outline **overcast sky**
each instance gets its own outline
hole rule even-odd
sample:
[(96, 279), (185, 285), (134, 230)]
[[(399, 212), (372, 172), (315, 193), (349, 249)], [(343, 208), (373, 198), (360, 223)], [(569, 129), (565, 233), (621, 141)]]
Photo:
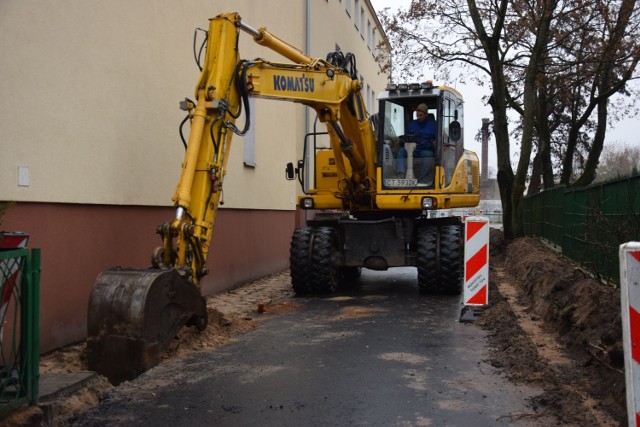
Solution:
[[(481, 126), (481, 118), (492, 118), (490, 107), (482, 102), (482, 98), (490, 93), (489, 86), (481, 87), (474, 85), (468, 85), (452, 82), (437, 81), (430, 75), (430, 71), (426, 68), (422, 81), (433, 79), (435, 84), (444, 84), (454, 87), (462, 93), (465, 101), (465, 115), (464, 119), (465, 133), (465, 148), (476, 152), (481, 159), (481, 144), (475, 141), (475, 136)], [(640, 117), (634, 117), (618, 123), (614, 129), (610, 128), (607, 131), (607, 142), (612, 141), (635, 145), (639, 143), (640, 125)], [(379, 11), (388, 6), (392, 9), (407, 8), (412, 0), (370, 0), (375, 10)], [(497, 168), (495, 145), (490, 142), (489, 147), (489, 167)], [(519, 151), (514, 141), (512, 141), (512, 153)]]

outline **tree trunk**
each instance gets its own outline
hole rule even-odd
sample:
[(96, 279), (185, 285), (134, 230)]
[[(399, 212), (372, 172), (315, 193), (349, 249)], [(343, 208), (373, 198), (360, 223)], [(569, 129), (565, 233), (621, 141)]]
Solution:
[(478, 10), (475, 0), (467, 0), (470, 15), (473, 21), (475, 29), (484, 50), (491, 74), (492, 92), (489, 103), (492, 108), (498, 167), (497, 178), (500, 192), (503, 211), (503, 231), (505, 238), (509, 239), (514, 236), (512, 223), (513, 217), (512, 200), (514, 176), (511, 164), (510, 142), (508, 128), (507, 105), (507, 87), (503, 62), (500, 55), (499, 43), (509, 4), (509, 0), (499, 0), (497, 6), (495, 20), (492, 30), (492, 34), (488, 34), (483, 24), (480, 12)]
[[(538, 150), (540, 173), (542, 174), (542, 180), (544, 189), (549, 189), (553, 188), (555, 184), (554, 179), (553, 167), (551, 155), (551, 131), (548, 117), (551, 112), (549, 112), (551, 104), (548, 95), (547, 88), (549, 84), (548, 78), (544, 75), (541, 80), (541, 85), (538, 92), (537, 127), (536, 127), (538, 138)], [(535, 167), (535, 159), (534, 161), (534, 169)]]
[(597, 113), (598, 121), (596, 131), (591, 149), (582, 174), (573, 184), (574, 187), (586, 186), (592, 183), (596, 176), (596, 171), (603, 148), (606, 131), (608, 114), (607, 113), (608, 100), (605, 100), (598, 104)]
[(536, 97), (538, 85), (538, 77), (545, 73), (544, 59), (550, 35), (550, 26), (557, 1), (545, 1), (535, 28), (536, 37), (525, 73), (523, 100), (524, 109), (523, 114), (522, 135), (519, 160), (514, 182), (512, 197), (512, 223), (514, 236), (524, 235), (523, 209), (522, 205), (524, 196), (526, 180), (531, 158), (536, 110), (538, 105)]

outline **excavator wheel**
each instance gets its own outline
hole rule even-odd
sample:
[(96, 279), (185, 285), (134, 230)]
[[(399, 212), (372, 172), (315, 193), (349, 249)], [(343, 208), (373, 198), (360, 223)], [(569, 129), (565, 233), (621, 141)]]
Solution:
[(462, 256), (461, 230), (460, 225), (447, 225), (439, 227), (429, 226), (420, 229), (418, 239), (418, 281), (420, 294), (451, 295), (456, 295), (461, 292), (463, 263)]
[(206, 302), (197, 288), (186, 280), (175, 269), (128, 269), (115, 268), (100, 272), (95, 282), (90, 296), (88, 316), (87, 362), (90, 369), (108, 378), (111, 383), (115, 385), (134, 378), (159, 363), (161, 354), (185, 324), (195, 326), (202, 331), (207, 326)]
[(313, 231), (312, 227), (304, 227), (295, 230), (292, 239), (290, 249), (290, 272), (292, 287), (297, 295), (304, 295), (312, 293), (313, 289), (311, 283), (311, 278), (310, 274), (311, 266), (311, 261), (310, 254)]
[(340, 272), (334, 263), (333, 256), (336, 241), (334, 229), (330, 227), (321, 227), (316, 230), (313, 236), (311, 248), (311, 258), (312, 262), (311, 273), (311, 279), (314, 292), (323, 294), (335, 292), (339, 282)]
[(418, 273), (418, 278), (419, 292), (422, 294), (432, 294), (437, 293), (438, 287), (437, 263), (438, 247), (438, 229), (434, 226), (428, 226), (419, 229), (418, 242), (417, 240), (418, 263), (417, 267)]
[(439, 279), (442, 291), (441, 293), (451, 295), (457, 295), (461, 293), (462, 289), (463, 261), (463, 252), (461, 236), (462, 234), (460, 225), (448, 225), (440, 227), (439, 233)]

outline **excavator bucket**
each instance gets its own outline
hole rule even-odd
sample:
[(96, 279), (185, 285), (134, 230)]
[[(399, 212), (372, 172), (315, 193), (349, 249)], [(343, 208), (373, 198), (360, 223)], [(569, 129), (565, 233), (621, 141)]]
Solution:
[(90, 296), (88, 320), (87, 359), (89, 369), (107, 377), (112, 384), (116, 385), (124, 381), (131, 380), (159, 363), (160, 356), (184, 324), (192, 325), (203, 331), (206, 327), (207, 321), (206, 302), (197, 288), (184, 279), (175, 269), (129, 269), (113, 268), (101, 272), (95, 282)]

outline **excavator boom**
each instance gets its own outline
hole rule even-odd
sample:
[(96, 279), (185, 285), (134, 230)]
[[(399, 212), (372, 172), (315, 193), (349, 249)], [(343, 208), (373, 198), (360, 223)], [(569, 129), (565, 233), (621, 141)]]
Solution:
[[(244, 134), (234, 126), (243, 105), (248, 109), (247, 96), (260, 96), (302, 103), (313, 107), (324, 121), (331, 123), (336, 152), (342, 151), (353, 163), (354, 176), (353, 185), (363, 187), (367, 168), (361, 145), (356, 148), (339, 126), (345, 100), (360, 90), (360, 82), (339, 68), (321, 59), (310, 58), (263, 28), (256, 29), (242, 22), (237, 12), (217, 16), (210, 21), (205, 59), (195, 90), (196, 102), (186, 101), (183, 108), (188, 111), (191, 128), (183, 162), (181, 175), (172, 199), (176, 210), (176, 218), (159, 226), (157, 230), (163, 244), (153, 252), (151, 269), (113, 268), (102, 272), (94, 283), (89, 301), (87, 353), (89, 368), (106, 376), (115, 384), (131, 379), (158, 363), (162, 353), (184, 324), (204, 329), (207, 323), (206, 303), (200, 292), (201, 280), (207, 273), (205, 266), (217, 211), (220, 201), (233, 134)], [(238, 56), (239, 29), (249, 33), (256, 42), (282, 55), (292, 62), (283, 64), (262, 61), (243, 61)], [(375, 169), (369, 166), (368, 175), (375, 177)], [(359, 119), (366, 123), (364, 112)], [(373, 141), (372, 132), (368, 136)]]
[(208, 34), (229, 49), (218, 49), (215, 53), (208, 49), (206, 62), (196, 89), (196, 103), (185, 101), (191, 127), (180, 176), (173, 198), (176, 214), (176, 218), (157, 227), (162, 243), (152, 254), (152, 269), (119, 268), (109, 269), (100, 274), (93, 286), (89, 301), (88, 322), (87, 357), (89, 368), (107, 377), (113, 384), (132, 379), (157, 364), (170, 342), (184, 325), (193, 325), (202, 330), (207, 324), (206, 302), (200, 291), (201, 280), (207, 273), (205, 267), (215, 216), (220, 200), (227, 159), (231, 140), (229, 129), (234, 121), (233, 113), (238, 109), (238, 98), (233, 87), (238, 58), (233, 48), (237, 43), (237, 17), (227, 15), (227, 19), (212, 19)]

